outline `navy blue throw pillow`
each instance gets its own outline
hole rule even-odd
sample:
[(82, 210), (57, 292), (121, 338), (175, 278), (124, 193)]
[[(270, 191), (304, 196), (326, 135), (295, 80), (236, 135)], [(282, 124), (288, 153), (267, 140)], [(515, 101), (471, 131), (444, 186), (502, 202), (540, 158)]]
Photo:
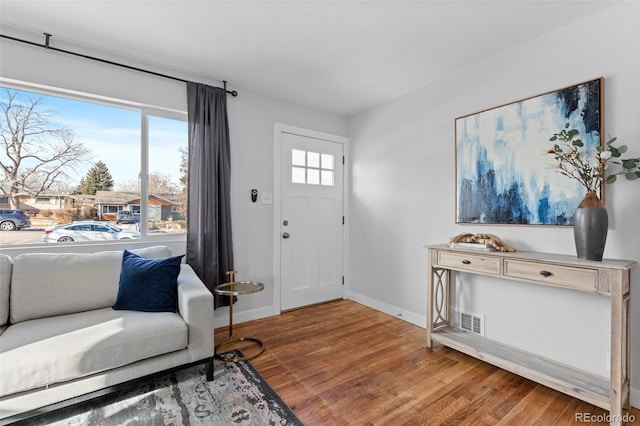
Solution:
[(181, 261), (184, 255), (165, 258), (145, 258), (124, 249), (117, 299), (113, 309), (120, 310), (131, 310), (149, 312), (177, 312), (177, 278), (179, 274)]

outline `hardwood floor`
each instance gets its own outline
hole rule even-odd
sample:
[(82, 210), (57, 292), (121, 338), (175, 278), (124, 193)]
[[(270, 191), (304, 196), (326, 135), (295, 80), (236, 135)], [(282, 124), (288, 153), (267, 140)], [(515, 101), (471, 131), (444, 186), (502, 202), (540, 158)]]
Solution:
[[(341, 300), (288, 312), (276, 316), (235, 325), (233, 335), (259, 337), (265, 345), (265, 351), (251, 362), (306, 425), (533, 425), (608, 424), (604, 422), (593, 422), (595, 416), (607, 416), (606, 411), (437, 344), (431, 350), (425, 347), (425, 329), (348, 300)], [(228, 327), (215, 330), (215, 338), (218, 342), (227, 337)], [(635, 424), (640, 424), (640, 410), (634, 409), (629, 413), (635, 417)]]

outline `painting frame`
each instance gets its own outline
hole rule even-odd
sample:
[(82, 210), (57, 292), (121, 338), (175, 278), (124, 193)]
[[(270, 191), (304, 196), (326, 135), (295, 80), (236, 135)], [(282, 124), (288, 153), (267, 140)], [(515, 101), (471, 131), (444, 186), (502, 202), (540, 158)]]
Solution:
[[(455, 141), (455, 224), (493, 225), (572, 226), (575, 210), (586, 193), (580, 183), (560, 174), (549, 151), (554, 145), (548, 140), (569, 122), (571, 128), (579, 130), (587, 152), (595, 152), (597, 146), (604, 146), (604, 78), (600, 77), (459, 117), (454, 119)], [(600, 186), (600, 197), (604, 202), (604, 185)]]

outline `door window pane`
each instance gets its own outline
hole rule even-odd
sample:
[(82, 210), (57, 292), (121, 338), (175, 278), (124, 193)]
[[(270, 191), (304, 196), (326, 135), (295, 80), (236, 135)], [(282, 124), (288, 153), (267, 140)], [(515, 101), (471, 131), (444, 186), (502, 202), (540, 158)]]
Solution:
[(292, 170), (292, 182), (295, 183), (299, 183), (303, 184), (306, 183), (306, 170), (305, 168), (297, 167), (293, 167)]
[(329, 154), (322, 154), (321, 157), (321, 165), (322, 169), (333, 170), (334, 168), (334, 156)]
[(304, 151), (292, 149), (292, 165), (305, 166), (306, 164), (306, 152)]
[(307, 165), (308, 167), (319, 168), (320, 166), (320, 154), (315, 152), (307, 152)]

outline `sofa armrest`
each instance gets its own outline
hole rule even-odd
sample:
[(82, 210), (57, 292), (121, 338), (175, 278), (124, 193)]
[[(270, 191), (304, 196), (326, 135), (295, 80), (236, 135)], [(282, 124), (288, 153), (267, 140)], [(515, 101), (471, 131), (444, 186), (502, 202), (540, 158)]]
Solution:
[(205, 286), (193, 270), (188, 264), (181, 264), (181, 269), (178, 279), (178, 309), (180, 314), (188, 325), (188, 348), (192, 358), (191, 361), (197, 361), (214, 356), (214, 313), (213, 296), (209, 289)]

